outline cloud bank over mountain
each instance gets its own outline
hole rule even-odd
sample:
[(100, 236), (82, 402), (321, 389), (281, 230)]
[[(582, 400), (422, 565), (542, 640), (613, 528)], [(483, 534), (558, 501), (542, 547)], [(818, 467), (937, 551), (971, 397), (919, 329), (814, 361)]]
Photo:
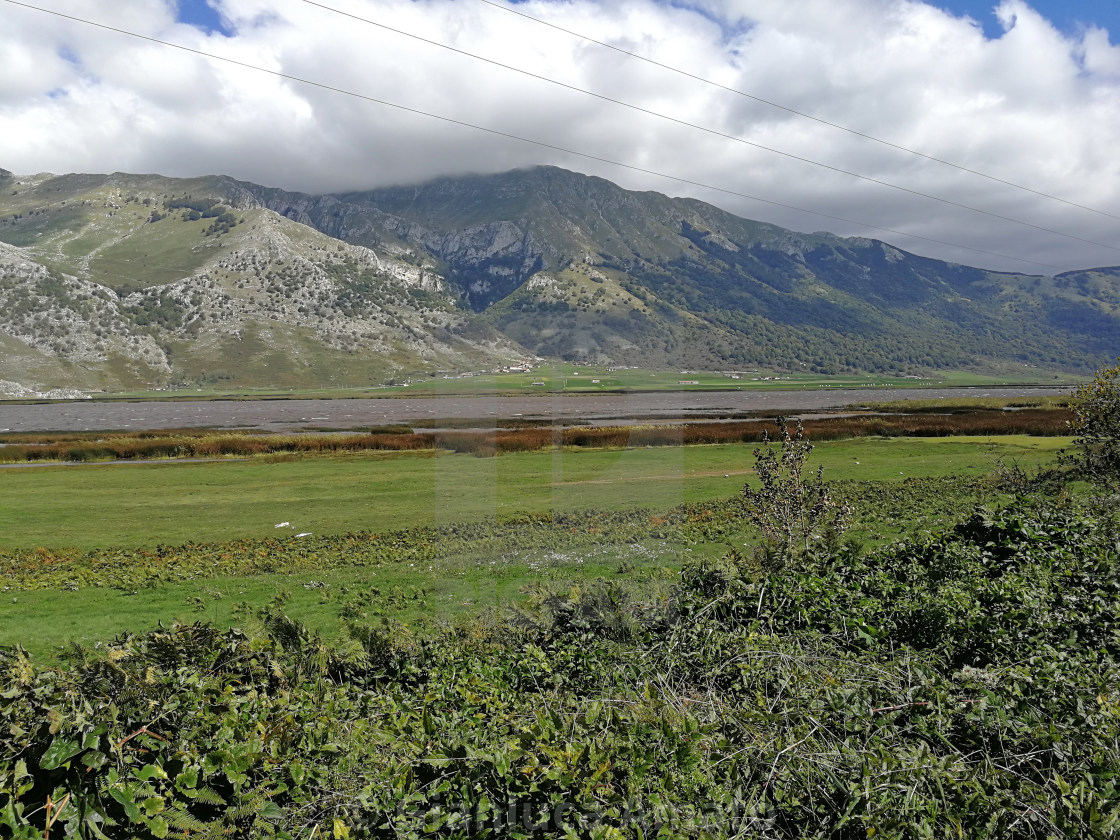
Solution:
[[(146, 171), (181, 176), (217, 173), (308, 192), (354, 190), (546, 163), (597, 174), (632, 188), (695, 196), (737, 213), (801, 230), (870, 235), (929, 256), (1033, 273), (1120, 263), (1120, 251), (1054, 235), (874, 184), (682, 125), (681, 121), (956, 202), (1117, 247), (1120, 222), (901, 152), (632, 58), (477, 0), (325, 0), (209, 0), (221, 26), (198, 27), (170, 0), (134, 0), (127, 4), (91, 4), (77, 0), (41, 0), (45, 8), (417, 110), (692, 181), (852, 220), (821, 218), (468, 128), (6, 3), (0, 4), (0, 165), (15, 172)], [(979, 21), (911, 0), (701, 0), (684, 9), (653, 0), (620, 3), (537, 0), (507, 7), (702, 77), (879, 138), (1120, 216), (1120, 163), (1114, 147), (1120, 132), (1120, 52), (1103, 29), (1060, 30), (1023, 0), (1004, 0), (996, 9), (1000, 36), (987, 38)], [(672, 117), (671, 122), (473, 59), (390, 31), (388, 26)], [(1036, 261), (1020, 262), (876, 230), (874, 226)]]

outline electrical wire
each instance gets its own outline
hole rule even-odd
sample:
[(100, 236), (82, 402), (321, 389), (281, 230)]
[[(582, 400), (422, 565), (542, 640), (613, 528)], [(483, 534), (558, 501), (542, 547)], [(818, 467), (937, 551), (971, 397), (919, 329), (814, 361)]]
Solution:
[(996, 213), (848, 170), (758, 143), (623, 101), (470, 52), (311, 0), (301, 0), (306, 4), (461, 55), (645, 114), (715, 136), (885, 187), (1043, 232), (1119, 252), (1119, 247), (1034, 224), (1030, 222)]
[(331, 92), (340, 94), (451, 124), (644, 174), (740, 198), (861, 227), (979, 254), (1060, 270), (1058, 266), (1035, 260), (938, 239), (792, 205), (611, 159), (441, 115), (349, 90), (190, 47), (82, 18), (17, 0), (2, 0), (8, 4), (36, 11), (164, 46)]
[(742, 90), (731, 87), (676, 67), (591, 37), (491, 0), (477, 0), (491, 7), (520, 17), (682, 76), (788, 113), (879, 144), (1007, 186), (1115, 220), (1120, 220), (1120, 216), (980, 171), (816, 116)]

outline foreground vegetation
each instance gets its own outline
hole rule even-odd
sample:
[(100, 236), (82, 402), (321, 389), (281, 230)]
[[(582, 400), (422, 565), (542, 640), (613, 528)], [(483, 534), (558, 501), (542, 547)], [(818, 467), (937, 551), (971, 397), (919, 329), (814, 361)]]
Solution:
[(767, 573), (735, 554), (686, 566), (677, 587), (661, 601), (637, 602), (609, 583), (538, 595), (535, 608), (504, 622), (467, 622), (441, 634), (418, 637), (401, 625), (357, 618), (344, 623), (345, 642), (328, 645), (273, 604), (233, 631), (195, 623), (119, 639), (100, 653), (72, 650), (66, 670), (36, 670), (18, 648), (4, 654), (2, 713), (6, 732), (0, 818), (14, 836), (113, 836), (558, 837), (837, 836), (1112, 837), (1120, 814), (1115, 778), (1120, 765), (1118, 548), (1114, 523), (1069, 509), (1042, 510), (1024, 502), (1001, 513), (979, 513), (953, 528), (865, 553), (850, 543), (815, 550), (796, 568)]
[[(237, 606), (234, 622), (192, 620), (65, 651), (62, 667), (39, 667), (19, 645), (0, 651), (0, 827), (13, 837), (305, 837), (854, 838), (876, 837), (1109, 838), (1120, 832), (1120, 556), (1113, 419), (1120, 396), (1105, 389), (1083, 388), (1073, 428), (1078, 448), (1042, 469), (1004, 462), (993, 475), (827, 483), (804, 473), (811, 447), (799, 431), (753, 453), (758, 479), (738, 496), (671, 508), (529, 515), (378, 533), (128, 550), (8, 552), (3, 562), (10, 591), (130, 592), (269, 573), (315, 584), (333, 611), (333, 628), (310, 626), (295, 614), (290, 595)], [(345, 568), (374, 577), (393, 567), (432, 571), (447, 558), (518, 556), (539, 564), (544, 548), (572, 559), (594, 547), (628, 547), (634, 558), (603, 577), (538, 565), (515, 610), (403, 624), (409, 601), (425, 603), (432, 591), (396, 585), (331, 589), (324, 578)], [(915, 517), (902, 539), (876, 539), (866, 526)], [(662, 571), (660, 549), (677, 552), (677, 567)], [(1090, 493), (1072, 492), (1071, 478), (1092, 481)], [(474, 466), (494, 461), (452, 455)], [(865, 528), (841, 534), (849, 519)]]

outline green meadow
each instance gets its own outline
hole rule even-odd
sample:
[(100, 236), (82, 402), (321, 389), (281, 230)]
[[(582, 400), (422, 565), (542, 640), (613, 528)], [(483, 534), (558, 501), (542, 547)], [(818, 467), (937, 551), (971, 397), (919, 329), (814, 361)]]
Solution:
[(97, 396), (106, 400), (214, 399), (219, 398), (256, 399), (319, 399), (369, 397), (373, 398), (494, 394), (630, 392), (671, 390), (677, 391), (825, 389), (963, 387), (1037, 385), (1052, 387), (1076, 382), (1083, 378), (1071, 375), (1060, 379), (1052, 374), (1021, 373), (987, 376), (965, 371), (947, 371), (930, 378), (913, 379), (899, 376), (794, 374), (758, 369), (746, 369), (735, 372), (623, 369), (583, 365), (548, 364), (527, 372), (446, 371), (442, 372), (399, 372), (379, 386), (340, 387), (330, 384), (331, 376), (323, 374), (324, 387), (234, 389), (208, 384), (157, 391), (141, 390), (122, 391)]
[[(584, 510), (665, 509), (677, 504), (730, 497), (751, 477), (753, 444), (515, 453), (488, 458), (446, 453), (372, 453), (349, 456), (288, 456), (200, 463), (156, 462), (3, 468), (0, 474), (0, 549), (137, 547), (272, 536), (283, 521), (294, 530), (322, 535), (359, 530), (379, 531), (516, 514)], [(865, 438), (819, 443), (812, 457), (831, 480), (892, 481), (906, 478), (989, 474), (1000, 460), (1030, 466), (1052, 460), (1069, 438), (959, 436), (950, 438)]]
[[(315, 453), (0, 468), (0, 653), (6, 726), (21, 757), (4, 822), (42, 840), (70, 825), (59, 818), (103, 801), (130, 836), (475, 836), (474, 823), (521, 797), (548, 814), (553, 802), (580, 801), (593, 818), (627, 797), (672, 803), (748, 801), (751, 817), (719, 835), (805, 836), (805, 826), (843, 826), (859, 810), (858, 836), (1007, 836), (1024, 814), (1037, 812), (1063, 830), (1021, 836), (1111, 837), (1116, 823), (1116, 520), (1093, 514), (1095, 500), (1067, 464), (1050, 471), (1070, 438), (1016, 435), (823, 439), (808, 453), (798, 431), (778, 455), (795, 469), (822, 467), (830, 499), (809, 492), (812, 509), (851, 518), (844, 535), (818, 521), (795, 556), (782, 555), (771, 504), (792, 498), (764, 481), (774, 463), (749, 443), (639, 446), (589, 447)], [(470, 796), (470, 833), (444, 822), (445, 790)], [(637, 822), (632, 833), (565, 832), (565, 837), (653, 837)], [(945, 830), (906, 833), (920, 819)], [(422, 808), (413, 817), (399, 808), (405, 796)], [(561, 836), (550, 832), (504, 832), (494, 836)], [(710, 835), (658, 830), (666, 838)]]
[[(123, 580), (110, 564), (77, 583), (30, 587), (11, 570), (0, 577), (12, 583), (0, 596), (0, 643), (21, 643), (38, 658), (48, 658), (70, 640), (93, 645), (125, 632), (143, 632), (161, 621), (206, 619), (227, 627), (279, 597), (289, 614), (324, 634), (338, 630), (340, 611), (359, 608), (421, 626), (464, 620), (523, 601), (537, 588), (606, 578), (647, 592), (667, 590), (687, 558), (718, 557), (730, 550), (744, 550), (756, 537), (744, 522), (728, 528), (722, 521), (753, 473), (752, 444), (511, 453), (492, 458), (442, 452), (369, 453), (343, 456), (285, 456), (197, 463), (171, 461), (0, 469), (0, 554), (99, 567), (106, 557), (124, 565), (149, 563), (164, 551), (189, 558), (186, 579)], [(965, 508), (1001, 496), (981, 482), (1001, 462), (1030, 468), (1051, 463), (1068, 438), (1007, 437), (864, 438), (818, 443), (811, 459), (860, 506), (852, 537), (873, 544), (950, 521)], [(484, 544), (454, 537), (461, 524), (501, 522), (540, 513), (558, 519), (554, 528), (507, 526)], [(395, 534), (403, 549), (372, 559), (362, 554), (363, 537), (350, 549), (343, 535), (356, 532)], [(614, 512), (628, 524), (620, 533), (601, 534), (578, 519)], [(670, 510), (691, 510), (685, 519), (710, 519), (711, 526), (661, 525)]]

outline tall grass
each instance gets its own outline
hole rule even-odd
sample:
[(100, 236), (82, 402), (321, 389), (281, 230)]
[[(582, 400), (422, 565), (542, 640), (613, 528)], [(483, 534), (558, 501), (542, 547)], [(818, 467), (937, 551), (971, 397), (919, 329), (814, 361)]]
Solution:
[(332, 435), (280, 435), (210, 434), (203, 436), (177, 436), (161, 438), (117, 437), (96, 441), (67, 441), (52, 443), (18, 443), (0, 447), (0, 462), (9, 463), (49, 461), (148, 460), (168, 458), (203, 458), (248, 457), (270, 454), (299, 453), (331, 453), (374, 450), (402, 451), (433, 448), (433, 437), (409, 432), (396, 434)]
[(1069, 406), (1073, 394), (1061, 394), (1011, 398), (1001, 397), (960, 397), (948, 399), (906, 399), (864, 402), (848, 406), (848, 408), (862, 410), (894, 412), (925, 412), (940, 413), (966, 411), (1035, 408), (1064, 408)]
[[(1067, 410), (1027, 409), (1020, 411), (980, 411), (943, 415), (884, 415), (819, 418), (802, 421), (807, 435), (812, 440), (832, 440), (873, 436), (896, 437), (972, 435), (1018, 435), (1055, 436), (1068, 434), (1068, 422), (1072, 415)], [(568, 446), (593, 447), (661, 446), (760, 442), (765, 434), (773, 434), (773, 423), (757, 421), (731, 421), (733, 422), (567, 429), (563, 433), (563, 445)]]
[[(286, 454), (324, 454), (369, 451), (447, 450), (487, 457), (506, 453), (538, 451), (556, 446), (579, 448), (623, 448), (760, 442), (772, 429), (772, 422), (746, 421), (554, 429), (546, 426), (479, 431), (447, 430), (431, 433), (379, 430), (375, 433), (279, 435), (252, 433), (179, 432), (161, 435), (149, 432), (107, 437), (81, 436), (39, 437), (39, 442), (13, 442), (0, 448), (0, 462), (143, 460), (173, 458), (218, 458)], [(1055, 436), (1068, 434), (1069, 410), (1035, 408), (1012, 411), (975, 410), (949, 414), (865, 415), (809, 419), (802, 422), (809, 439), (821, 441), (873, 436), (894, 437), (943, 437), (957, 435), (1018, 435)]]

